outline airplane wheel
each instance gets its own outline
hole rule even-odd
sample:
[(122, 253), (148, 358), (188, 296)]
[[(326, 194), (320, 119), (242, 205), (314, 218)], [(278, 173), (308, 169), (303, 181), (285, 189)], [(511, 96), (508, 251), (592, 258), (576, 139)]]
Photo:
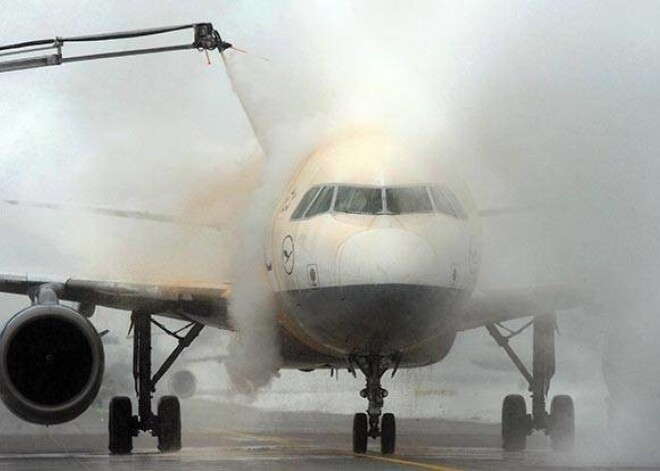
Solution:
[(381, 423), (381, 454), (393, 454), (395, 450), (396, 436), (396, 424), (394, 415), (391, 413), (387, 413), (383, 415)]
[(109, 413), (109, 450), (111, 454), (129, 454), (133, 449), (132, 404), (130, 398), (121, 396), (123, 397), (113, 397), (110, 402)]
[(158, 419), (159, 423), (158, 436), (158, 449), (162, 452), (173, 452), (181, 450), (181, 423), (180, 404), (177, 396), (164, 396), (159, 399), (158, 406)]
[(566, 395), (559, 395), (552, 399), (550, 410), (550, 422), (549, 433), (551, 440), (552, 449), (557, 452), (568, 452), (573, 451), (574, 447), (575, 424), (574, 409), (574, 404), (572, 398)]
[(528, 420), (526, 410), (526, 405), (523, 397), (519, 395), (509, 395), (504, 398), (502, 409), (502, 446), (505, 451), (521, 451), (525, 449), (528, 430)]
[(367, 415), (364, 413), (357, 413), (354, 415), (353, 426), (353, 452), (362, 454), (367, 452), (367, 448), (368, 430)]

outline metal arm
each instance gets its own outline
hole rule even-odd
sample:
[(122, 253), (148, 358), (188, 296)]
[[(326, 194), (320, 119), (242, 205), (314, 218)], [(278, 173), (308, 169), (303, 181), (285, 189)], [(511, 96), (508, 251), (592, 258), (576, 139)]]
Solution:
[[(216, 49), (220, 52), (233, 46), (229, 43), (224, 42), (210, 22), (194, 24), (121, 32), (66, 38), (57, 37), (53, 39), (38, 40), (12, 44), (0, 47), (0, 72), (5, 72), (33, 68), (51, 66), (71, 62), (139, 55), (181, 50), (196, 49), (200, 51), (207, 51)], [(133, 49), (68, 57), (61, 54), (65, 42), (89, 42), (115, 40), (141, 37), (180, 31), (187, 29), (194, 29), (194, 38), (193, 43), (152, 48)], [(27, 57), (16, 59), (7, 59), (7, 57), (38, 52), (48, 50), (55, 50), (52, 54)]]

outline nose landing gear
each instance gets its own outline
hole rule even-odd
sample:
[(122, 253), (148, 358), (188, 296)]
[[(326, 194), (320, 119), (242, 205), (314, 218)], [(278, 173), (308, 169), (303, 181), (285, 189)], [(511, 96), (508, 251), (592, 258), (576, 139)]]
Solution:
[(381, 387), (381, 378), (388, 369), (393, 368), (392, 377), (395, 374), (401, 359), (399, 353), (387, 356), (372, 355), (368, 356), (353, 356), (349, 358), (350, 371), (355, 375), (355, 367), (359, 368), (366, 377), (366, 387), (360, 391), (360, 396), (368, 400), (368, 408), (366, 413), (356, 413), (353, 422), (353, 452), (362, 454), (366, 453), (368, 438), (381, 439), (381, 453), (386, 454), (394, 454), (396, 443), (396, 424), (394, 415), (390, 413), (382, 414), (382, 410), (388, 391)]

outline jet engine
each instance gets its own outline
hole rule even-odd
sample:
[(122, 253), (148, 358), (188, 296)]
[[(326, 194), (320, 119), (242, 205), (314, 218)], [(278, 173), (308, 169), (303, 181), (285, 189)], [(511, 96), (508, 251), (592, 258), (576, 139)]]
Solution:
[(195, 376), (190, 370), (180, 370), (173, 375), (170, 381), (170, 387), (173, 393), (177, 396), (184, 399), (192, 397), (196, 393), (197, 387), (197, 381)]
[(100, 337), (93, 325), (83, 316), (72, 308), (57, 303), (57, 298), (46, 303), (35, 304), (21, 311), (11, 318), (0, 335), (0, 397), (11, 412), (26, 421), (38, 424), (51, 425), (70, 421), (82, 414), (94, 400), (98, 392), (103, 378), (104, 352)]

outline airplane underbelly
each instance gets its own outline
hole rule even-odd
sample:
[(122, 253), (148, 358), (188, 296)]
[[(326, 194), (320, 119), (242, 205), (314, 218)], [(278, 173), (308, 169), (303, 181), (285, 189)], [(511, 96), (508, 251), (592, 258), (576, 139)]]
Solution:
[(384, 354), (409, 349), (435, 336), (452, 331), (455, 308), (465, 297), (465, 293), (457, 289), (436, 286), (401, 284), (368, 284), (363, 285), (339, 286), (285, 291), (281, 293), (289, 308), (288, 313), (306, 334), (325, 347), (344, 354)]

